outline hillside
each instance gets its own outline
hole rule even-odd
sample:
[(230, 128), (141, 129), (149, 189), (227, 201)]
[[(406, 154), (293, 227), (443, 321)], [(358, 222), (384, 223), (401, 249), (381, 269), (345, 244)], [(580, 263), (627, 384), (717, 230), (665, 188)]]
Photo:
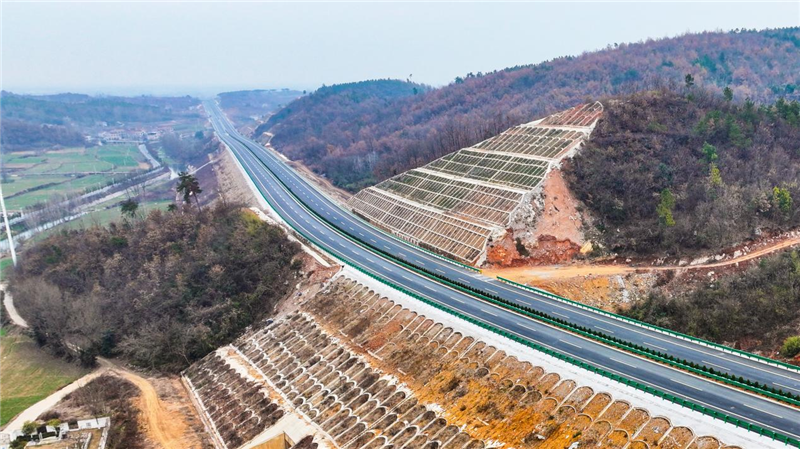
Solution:
[(280, 228), (265, 223), (250, 212), (229, 203), (197, 212), (190, 207), (172, 212), (153, 211), (145, 218), (138, 218), (99, 227), (57, 233), (26, 249), (24, 257), (11, 275), (10, 286), (21, 315), (27, 319), (39, 344), (46, 345), (56, 354), (66, 354), (69, 346), (82, 348), (81, 361), (90, 362), (95, 355), (111, 356), (120, 355), (136, 365), (165, 371), (179, 370), (240, 334), (245, 327), (266, 316), (293, 286), (290, 282), (299, 268), (292, 262), (299, 246), (288, 241)]
[(20, 95), (2, 91), (2, 120), (14, 120), (53, 125), (93, 125), (97, 122), (137, 122), (141, 123), (167, 121), (180, 114), (199, 116), (198, 111), (189, 111), (190, 108), (199, 104), (199, 100), (189, 97), (152, 97), (148, 96), (132, 97), (95, 97), (79, 94), (63, 94), (42, 96)]
[(302, 96), (305, 92), (287, 89), (271, 89), (265, 90), (248, 90), (219, 93), (220, 105), (226, 112), (231, 119), (239, 126), (253, 122), (266, 114), (272, 113)]
[(571, 189), (596, 219), (595, 225), (601, 239), (611, 251), (632, 256), (680, 257), (698, 252), (714, 251), (734, 245), (765, 232), (786, 230), (800, 225), (800, 209), (792, 200), (800, 198), (800, 103), (780, 100), (772, 105), (757, 106), (751, 102), (738, 103), (700, 91), (684, 95), (668, 91), (655, 91), (604, 101), (605, 111), (589, 142), (564, 169)]
[(287, 106), (256, 131), (257, 136), (268, 129), (275, 133), (273, 144), (292, 159), (300, 159), (318, 173), (324, 173), (338, 186), (355, 191), (489, 137), (509, 127), (583, 102), (587, 99), (629, 93), (665, 84), (683, 84), (684, 75), (691, 72), (697, 84), (718, 91), (730, 84), (736, 99), (742, 100), (748, 97), (757, 102), (771, 102), (782, 96), (796, 97), (800, 62), (800, 28), (761, 31), (711, 32), (616, 46), (595, 52), (561, 58), (537, 64), (458, 78), (450, 85), (428, 91), (418, 90), (417, 94), (374, 96), (371, 83), (358, 83), (324, 88)]
[(354, 191), (375, 182), (371, 173), (376, 160), (375, 152), (380, 150), (372, 146), (372, 135), (381, 132), (377, 129), (383, 121), (390, 121), (398, 115), (395, 106), (404, 99), (419, 97), (430, 90), (427, 86), (395, 80), (372, 80), (332, 86), (324, 86), (313, 93), (289, 104), (256, 129), (254, 136), (258, 137), (265, 131), (279, 132), (272, 142), (292, 159), (300, 159), (319, 173), (324, 173), (338, 186)]
[[(667, 288), (654, 288), (645, 300), (633, 304), (631, 308), (622, 312), (632, 317), (664, 327), (714, 341), (735, 345), (746, 350), (765, 350), (770, 357), (777, 357), (776, 351), (786, 338), (800, 334), (800, 295), (796, 294), (800, 286), (800, 253), (796, 250), (788, 250), (765, 258), (749, 266), (746, 270), (721, 277), (709, 283), (705, 282), (690, 290), (674, 292)], [(789, 357), (796, 354), (782, 354)]]
[(580, 105), (537, 121), (510, 128), (496, 136), (438, 159), (429, 164), (403, 173), (358, 193), (348, 203), (355, 213), (376, 225), (412, 242), (454, 259), (471, 264), (481, 264), (485, 257), (485, 249), (492, 241), (503, 239), (512, 223), (525, 223), (535, 220), (536, 214), (530, 204), (535, 202), (541, 185), (551, 168), (576, 151), (589, 136), (603, 109), (599, 102)]

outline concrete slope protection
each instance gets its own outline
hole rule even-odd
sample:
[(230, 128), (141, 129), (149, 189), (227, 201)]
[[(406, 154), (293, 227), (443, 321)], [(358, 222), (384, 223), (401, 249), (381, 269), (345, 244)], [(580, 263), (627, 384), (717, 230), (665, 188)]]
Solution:
[(664, 351), (682, 358), (697, 358), (723, 366), (736, 373), (742, 372), (758, 379), (769, 377), (788, 388), (800, 391), (800, 375), (792, 371), (680, 339), (605, 316), (488, 278), (420, 250), (374, 228), (342, 209), (310, 185), (271, 152), (238, 134), (216, 105), (210, 102), (205, 105), (217, 134), (231, 149), (266, 200), (286, 222), (334, 256), (373, 275), (390, 281), (414, 293), (514, 335), (607, 371), (716, 411), (795, 439), (800, 439), (800, 410), (763, 397), (754, 395), (624, 352), (529, 318), (487, 302), (407, 269), (345, 236), (343, 232), (370, 245), (395, 255), (397, 259), (438, 273), (455, 281), (538, 309), (549, 314), (576, 321), (584, 326), (603, 328), (619, 338), (631, 339), (639, 344), (659, 346)]

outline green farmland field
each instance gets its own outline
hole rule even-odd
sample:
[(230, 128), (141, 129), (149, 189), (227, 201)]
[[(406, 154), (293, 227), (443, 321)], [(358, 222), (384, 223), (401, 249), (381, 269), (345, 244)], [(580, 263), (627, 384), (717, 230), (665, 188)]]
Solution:
[(131, 172), (149, 168), (145, 158), (134, 145), (108, 145), (99, 147), (83, 148), (73, 148), (54, 150), (9, 152), (0, 156), (3, 165), (4, 177), (2, 186), (7, 206), (10, 210), (20, 210), (40, 202), (48, 201), (55, 196), (82, 192), (87, 189), (100, 187)]

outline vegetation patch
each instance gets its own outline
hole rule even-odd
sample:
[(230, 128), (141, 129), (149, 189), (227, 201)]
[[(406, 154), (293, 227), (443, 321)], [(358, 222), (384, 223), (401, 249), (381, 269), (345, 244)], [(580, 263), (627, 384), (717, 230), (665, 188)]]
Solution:
[(121, 355), (138, 365), (163, 370), (179, 370), (237, 336), (245, 327), (270, 314), (277, 302), (291, 290), (298, 267), (291, 262), (298, 250), (297, 244), (289, 242), (280, 228), (247, 218), (250, 213), (235, 205), (222, 204), (210, 209), (174, 208), (169, 212), (154, 210), (145, 218), (132, 218), (104, 227), (64, 231), (50, 236), (26, 250), (26, 256), (12, 275), (10, 286), (22, 315), (29, 321), (38, 342), (58, 354), (70, 353), (77, 346), (82, 362), (92, 363), (95, 355)]
[(131, 173), (141, 170), (146, 160), (134, 145), (108, 145), (99, 147), (58, 149), (15, 152), (8, 152), (1, 157), (5, 166), (2, 181), (7, 207), (12, 210), (18, 210), (56, 198), (62, 198), (68, 195), (102, 187)]
[[(756, 340), (763, 348), (779, 348), (786, 338), (797, 334), (796, 324), (800, 318), (800, 254), (796, 249), (762, 259), (744, 273), (730, 275), (710, 284), (703, 285), (693, 291), (669, 296), (659, 291), (653, 292), (646, 300), (635, 304), (623, 313), (634, 318), (673, 330), (720, 343), (748, 340)], [(786, 349), (796, 348), (789, 337)], [(785, 357), (793, 357), (790, 350), (782, 352)]]
[(39, 348), (33, 340), (23, 334), (3, 328), (0, 334), (0, 352), (2, 359), (0, 366), (0, 377), (2, 381), (0, 385), (0, 425), (4, 425), (20, 412), (85, 374), (85, 370), (75, 365), (54, 357)]
[[(758, 106), (749, 100), (736, 102), (688, 87), (684, 95), (670, 91), (646, 92), (606, 102), (605, 112), (587, 144), (565, 169), (571, 188), (597, 219), (596, 224), (603, 240), (613, 251), (628, 255), (664, 255), (676, 256), (725, 248), (757, 236), (765, 230), (784, 231), (800, 225), (800, 208), (791, 200), (800, 196), (800, 103), (780, 100), (771, 105)], [(652, 122), (662, 123), (666, 130), (653, 129)]]

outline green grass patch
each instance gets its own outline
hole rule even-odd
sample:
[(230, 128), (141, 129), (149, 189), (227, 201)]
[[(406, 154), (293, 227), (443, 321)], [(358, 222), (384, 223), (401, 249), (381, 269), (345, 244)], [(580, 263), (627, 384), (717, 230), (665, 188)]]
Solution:
[(11, 270), (13, 266), (13, 262), (11, 258), (2, 258), (4, 259), (0, 259), (0, 281), (6, 279), (8, 271), (6, 270)]
[(6, 205), (9, 210), (20, 210), (40, 202), (49, 201), (55, 194), (64, 192), (58, 185), (50, 188), (30, 192), (20, 196), (12, 198), (6, 200)]
[[(38, 203), (50, 200), (54, 194), (65, 194), (80, 193), (87, 189), (105, 186), (111, 181), (126, 176), (118, 172), (129, 172), (143, 168), (146, 159), (135, 145), (107, 145), (102, 147), (74, 148), (34, 152), (30, 151), (14, 152), (2, 155), (3, 162), (13, 164), (9, 178), (12, 182), (3, 183), (3, 191), (6, 197), (37, 187), (55, 184), (33, 192), (22, 193), (17, 197), (7, 198), (7, 207), (12, 210), (20, 210)], [(88, 175), (77, 177), (68, 174), (91, 172), (116, 172), (115, 173)], [(53, 175), (41, 175), (44, 173), (53, 173)]]
[(2, 356), (2, 364), (0, 364), (0, 376), (3, 380), (0, 386), (0, 425), (4, 425), (20, 412), (87, 373), (88, 371), (50, 355), (36, 346), (34, 342), (28, 337), (15, 332), (6, 332), (0, 335), (0, 352)]
[(64, 182), (67, 178), (63, 176), (57, 176), (52, 176), (21, 177), (11, 176), (7, 180), (11, 182), (5, 182), (2, 184), (3, 194), (7, 197), (18, 193), (22, 191), (47, 184)]

